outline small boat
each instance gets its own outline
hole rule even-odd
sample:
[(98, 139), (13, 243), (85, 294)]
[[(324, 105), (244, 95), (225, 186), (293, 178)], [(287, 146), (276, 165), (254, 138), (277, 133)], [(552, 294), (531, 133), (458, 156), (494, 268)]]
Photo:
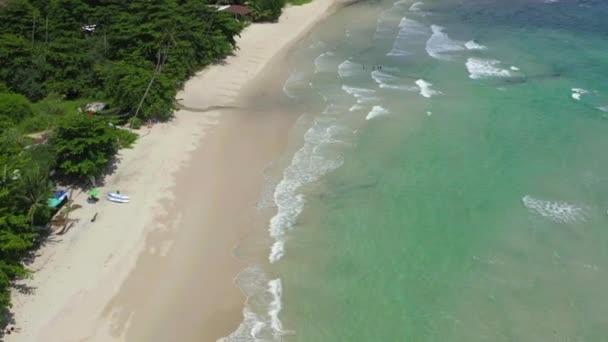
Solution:
[(119, 203), (128, 203), (131, 201), (127, 198), (119, 198), (108, 195), (107, 198), (109, 201)]
[(130, 199), (130, 197), (129, 196), (111, 192), (112, 193), (108, 193), (108, 197), (111, 197), (116, 199), (129, 201)]

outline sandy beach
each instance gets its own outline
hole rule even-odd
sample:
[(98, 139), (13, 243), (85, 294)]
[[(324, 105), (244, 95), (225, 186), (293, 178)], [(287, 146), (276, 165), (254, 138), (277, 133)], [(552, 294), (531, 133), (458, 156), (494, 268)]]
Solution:
[[(243, 265), (233, 256), (233, 248), (257, 219), (254, 205), (263, 186), (262, 171), (284, 147), (287, 131), (294, 119), (276, 110), (257, 111), (248, 107), (242, 96), (260, 87), (259, 79), (270, 82), (266, 76), (276, 72), (286, 52), (316, 24), (335, 8), (337, 0), (316, 0), (307, 5), (287, 8), (278, 23), (250, 25), (237, 40), (239, 49), (222, 64), (205, 69), (189, 80), (177, 98), (183, 109), (178, 111), (173, 121), (140, 130), (140, 137), (133, 148), (120, 151), (116, 171), (102, 182), (101, 193), (118, 190), (131, 196), (131, 204), (121, 205), (103, 200), (93, 205), (86, 203), (86, 194), (75, 192), (74, 202), (82, 206), (70, 215), (78, 222), (64, 235), (53, 234), (29, 267), (33, 272), (32, 278), (21, 282), (13, 292), (13, 321), (17, 331), (4, 337), (8, 341), (214, 341), (234, 330), (239, 325), (244, 299), (233, 280)], [(205, 110), (218, 106), (232, 107), (224, 110)], [(96, 222), (90, 219), (97, 214)]]

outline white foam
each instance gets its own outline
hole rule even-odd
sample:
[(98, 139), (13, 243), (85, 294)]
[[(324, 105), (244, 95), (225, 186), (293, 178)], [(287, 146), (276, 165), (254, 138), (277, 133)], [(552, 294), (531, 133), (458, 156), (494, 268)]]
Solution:
[(286, 234), (295, 224), (304, 207), (305, 201), (304, 195), (300, 191), (301, 187), (318, 180), (322, 176), (334, 170), (343, 164), (342, 157), (333, 155), (330, 157), (323, 153), (323, 147), (342, 142), (338, 137), (344, 130), (337, 126), (336, 120), (332, 115), (338, 111), (337, 107), (329, 105), (323, 115), (314, 120), (313, 124), (304, 135), (304, 144), (294, 155), (290, 165), (284, 170), (282, 179), (277, 186), (274, 193), (274, 201), (278, 211), (270, 220), (269, 232), (274, 241), (268, 260), (273, 263), (281, 259), (285, 253)]
[(304, 85), (305, 77), (305, 73), (301, 72), (293, 71), (289, 76), (285, 83), (284, 82), (283, 91), (285, 95), (291, 98), (297, 98), (296, 92), (296, 88), (300, 86)]
[(608, 105), (604, 105), (606, 106), (601, 106), (596, 108), (599, 109), (599, 110), (604, 112), (608, 112)]
[[(271, 299), (267, 298), (265, 291), (268, 281), (262, 270), (258, 267), (254, 266), (245, 269), (238, 274), (236, 281), (237, 284), (247, 299), (243, 311), (243, 320), (234, 332), (227, 336), (218, 340), (218, 342), (234, 342), (257, 341), (260, 336), (267, 327), (269, 327), (270, 319), (266, 317), (269, 313), (263, 312), (256, 313), (252, 303), (259, 300), (265, 303), (270, 303)], [(267, 310), (266, 306), (261, 310)]]
[(410, 5), (408, 4), (412, 1), (408, 0), (400, 0), (396, 2), (393, 5), (393, 7), (400, 7), (404, 5)]
[(582, 222), (586, 220), (586, 214), (583, 208), (564, 202), (541, 200), (528, 195), (527, 195), (522, 198), (523, 205), (531, 211), (557, 223), (569, 224), (573, 223)]
[(354, 112), (355, 111), (364, 109), (365, 107), (362, 106), (358, 104), (354, 104), (356, 105), (351, 106), (349, 109), (350, 112)]
[(314, 61), (315, 69), (315, 73), (327, 72), (331, 72), (334, 71), (333, 66), (333, 62), (335, 55), (333, 52), (325, 52), (316, 57)]
[(357, 103), (361, 104), (373, 102), (379, 99), (375, 96), (376, 92), (375, 90), (366, 88), (351, 87), (349, 86), (343, 85), (342, 88), (345, 92), (351, 95), (357, 99)]
[(429, 98), (435, 95), (441, 94), (441, 92), (436, 90), (432, 89), (432, 84), (422, 79), (420, 79), (415, 82), (418, 87), (419, 87), (420, 93), (423, 97)]
[(370, 120), (377, 117), (389, 114), (389, 111), (385, 108), (381, 106), (373, 106), (372, 110), (367, 114), (366, 119), (366, 120)]
[(419, 1), (414, 3), (409, 7), (409, 11), (416, 12), (420, 11), (422, 9), (420, 8), (423, 4), (424, 6), (424, 3)]
[(510, 70), (515, 71), (520, 71), (520, 68), (519, 68), (515, 66), (510, 66)]
[(450, 53), (464, 50), (465, 48), (463, 42), (458, 41), (450, 39), (448, 35), (443, 32), (444, 28), (440, 26), (436, 25), (431, 25), (432, 35), (427, 41), (426, 46), (426, 50), (428, 55), (436, 59), (443, 60), (450, 60), (451, 58)]
[(399, 79), (395, 76), (379, 70), (375, 70), (371, 72), (371, 76), (374, 81), (379, 84), (384, 84), (387, 82), (393, 82), (398, 80)]
[(471, 41), (467, 41), (465, 44), (466, 49), (471, 50), (486, 50), (487, 48), (486, 46), (479, 44), (475, 41), (473, 40), (469, 40)]
[(499, 66), (501, 62), (497, 60), (489, 59), (483, 59), (474, 57), (470, 57), (466, 63), (466, 67), (469, 73), (469, 77), (472, 79), (479, 79), (493, 77), (508, 77), (513, 76), (509, 70), (500, 68)]
[(271, 295), (273, 299), (269, 305), (270, 325), (272, 329), (273, 335), (276, 338), (281, 338), (279, 337), (286, 333), (283, 329), (282, 323), (279, 318), (280, 313), (282, 308), (281, 298), (282, 294), (282, 284), (280, 279), (273, 279), (268, 284), (268, 291)]
[(356, 75), (361, 69), (362, 71), (362, 65), (357, 63), (355, 63), (350, 60), (344, 60), (338, 67), (338, 73), (340, 77), (348, 77)]
[(572, 92), (571, 97), (575, 100), (580, 100), (582, 95), (587, 93), (590, 92), (586, 90), (581, 88), (572, 88), (571, 90)]
[(428, 27), (414, 20), (404, 17), (400, 20), (399, 31), (394, 41), (391, 51), (386, 55), (391, 56), (406, 56), (412, 53), (408, 51), (408, 46), (409, 46), (415, 43), (417, 39), (428, 36), (430, 33)]

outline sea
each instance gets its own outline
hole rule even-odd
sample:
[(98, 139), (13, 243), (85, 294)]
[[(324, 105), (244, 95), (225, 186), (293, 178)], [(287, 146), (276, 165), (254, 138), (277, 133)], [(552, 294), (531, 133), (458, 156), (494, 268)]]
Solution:
[(357, 2), (343, 7), (322, 23), (288, 55), (290, 71), (285, 80), (281, 99), (297, 117), (284, 153), (265, 170), (267, 182), (257, 207), (269, 219), (235, 252), (249, 265), (235, 280), (247, 298), (241, 325), (222, 341), (352, 341), (557, 342), (608, 341), (608, 0), (381, 0)]

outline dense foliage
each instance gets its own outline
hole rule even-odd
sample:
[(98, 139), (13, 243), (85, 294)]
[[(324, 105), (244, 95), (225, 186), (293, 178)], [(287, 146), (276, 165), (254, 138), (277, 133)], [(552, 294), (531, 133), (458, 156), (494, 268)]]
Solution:
[[(203, 1), (191, 0), (163, 0), (141, 1), (103, 0), (13, 0), (0, 10), (0, 80), (14, 92), (27, 96), (30, 100), (37, 101), (55, 92), (68, 99), (87, 97), (107, 99), (118, 113), (135, 115), (139, 107), (138, 117), (147, 118), (168, 118), (173, 109), (176, 89), (193, 72), (208, 64), (221, 59), (234, 50), (235, 38), (244, 25), (226, 13), (218, 12)], [(147, 96), (142, 100), (150, 84)]]
[(105, 119), (97, 117), (90, 117), (80, 114), (72, 114), (64, 117), (60, 122), (54, 133), (51, 143), (57, 154), (57, 162), (60, 172), (64, 175), (85, 179), (99, 175), (101, 172), (118, 150), (119, 146), (116, 133), (118, 129), (112, 126)]

